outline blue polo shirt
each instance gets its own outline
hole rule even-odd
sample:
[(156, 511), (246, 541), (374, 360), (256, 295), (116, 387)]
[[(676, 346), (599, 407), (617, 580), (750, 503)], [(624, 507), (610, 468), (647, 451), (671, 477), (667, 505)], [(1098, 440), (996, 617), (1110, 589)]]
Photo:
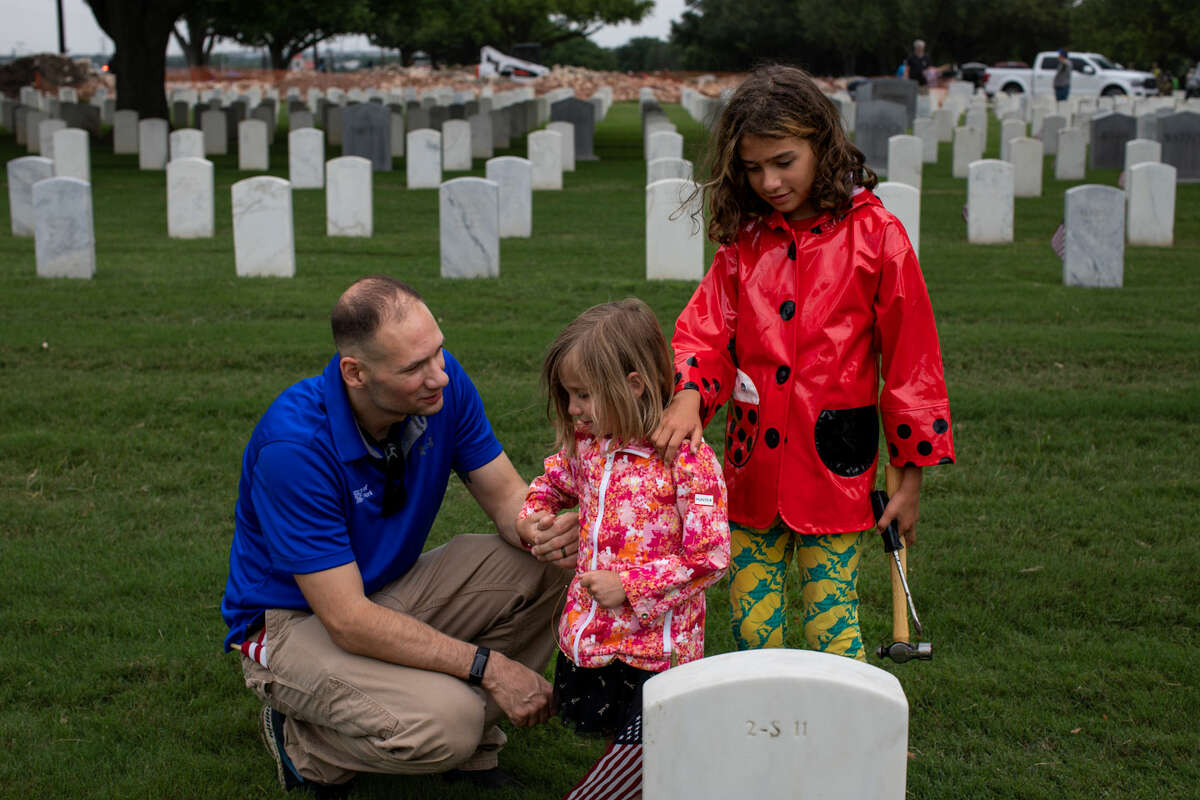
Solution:
[(387, 518), (380, 513), (386, 480), (381, 461), (369, 452), (350, 407), (335, 355), (322, 374), (291, 386), (274, 401), (254, 430), (244, 453), (228, 579), (220, 610), (230, 630), (225, 642), (227, 650), (243, 641), (247, 629), (256, 626), (267, 608), (310, 610), (293, 577), (356, 562), (368, 595), (406, 573), (419, 557), (443, 499), (451, 470), (464, 474), (489, 463), (503, 452), (485, 415), (482, 400), (470, 379), (450, 353), (445, 351), (445, 368), (450, 381), (443, 391), (444, 405), (435, 415), (419, 418), (427, 424), (408, 450), (404, 480), (407, 498), (402, 510)]

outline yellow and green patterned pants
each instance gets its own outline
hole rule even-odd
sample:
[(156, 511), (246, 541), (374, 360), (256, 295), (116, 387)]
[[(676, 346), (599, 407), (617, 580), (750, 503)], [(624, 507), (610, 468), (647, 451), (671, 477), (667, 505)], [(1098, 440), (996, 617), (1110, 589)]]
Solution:
[(785, 578), (794, 555), (800, 574), (804, 634), (809, 648), (865, 661), (858, 618), (857, 574), (859, 560), (858, 543), (859, 533), (820, 535), (799, 535), (778, 519), (768, 530), (758, 530), (731, 523), (731, 562), (730, 571), (731, 621), (735, 642), (740, 650), (776, 647), (784, 647), (786, 639), (786, 621)]

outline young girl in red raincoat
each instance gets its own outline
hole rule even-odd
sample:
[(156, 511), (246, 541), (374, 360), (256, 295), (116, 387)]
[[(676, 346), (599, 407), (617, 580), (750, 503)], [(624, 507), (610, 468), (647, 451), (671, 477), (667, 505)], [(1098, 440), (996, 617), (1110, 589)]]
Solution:
[(673, 342), (676, 364), (675, 395), (652, 439), (669, 457), (682, 440), (699, 441), (704, 426), (729, 399), (724, 457), (731, 529), (730, 577), (733, 633), (740, 649), (785, 645), (785, 574), (793, 558), (799, 564), (804, 635), (811, 648), (864, 660), (855, 592), (861, 532), (876, 527), (868, 496), (875, 483), (880, 418), (892, 464), (902, 470), (902, 481), (877, 525), (880, 531), (894, 518), (908, 543), (914, 542), (923, 467), (954, 462), (949, 408), (936, 329), (921, 269), (903, 227), (871, 192), (878, 180), (843, 132), (836, 107), (801, 69), (773, 65), (754, 71), (733, 95), (714, 130), (708, 181), (702, 186), (710, 217), (707, 235), (721, 245), (712, 266), (677, 321)]

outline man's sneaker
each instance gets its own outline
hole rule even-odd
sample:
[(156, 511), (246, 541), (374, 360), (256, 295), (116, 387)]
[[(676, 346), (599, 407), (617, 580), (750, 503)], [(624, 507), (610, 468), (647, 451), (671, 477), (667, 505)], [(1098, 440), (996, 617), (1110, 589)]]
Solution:
[(522, 790), (526, 787), (513, 776), (498, 767), (480, 770), (465, 770), (453, 769), (443, 773), (444, 779), (451, 782), (467, 782), (478, 788), (491, 790), (498, 789), (509, 789)]
[(332, 800), (345, 797), (351, 789), (351, 784), (328, 785), (305, 780), (297, 771), (284, 747), (284, 727), (285, 715), (269, 706), (264, 706), (260, 716), (260, 733), (267, 749), (275, 762), (280, 785), (286, 792), (298, 787), (304, 789), (320, 800)]

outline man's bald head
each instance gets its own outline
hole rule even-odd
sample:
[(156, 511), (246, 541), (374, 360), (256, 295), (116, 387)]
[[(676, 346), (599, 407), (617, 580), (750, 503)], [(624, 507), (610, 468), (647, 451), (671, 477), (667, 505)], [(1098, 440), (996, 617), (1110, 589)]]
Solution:
[(343, 355), (364, 355), (380, 327), (386, 322), (402, 319), (415, 303), (423, 303), (422, 299), (415, 289), (403, 282), (386, 275), (372, 275), (360, 279), (351, 285), (338, 300), (331, 313), (331, 325), (334, 343), (338, 352)]

